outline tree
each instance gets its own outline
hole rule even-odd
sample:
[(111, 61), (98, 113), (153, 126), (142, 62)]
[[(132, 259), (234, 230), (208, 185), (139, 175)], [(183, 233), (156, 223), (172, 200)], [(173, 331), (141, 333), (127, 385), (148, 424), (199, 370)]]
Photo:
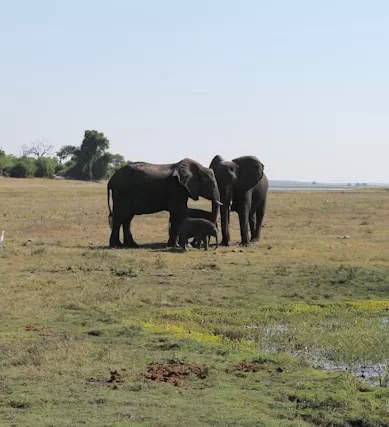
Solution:
[(119, 154), (112, 154), (111, 156), (111, 160), (108, 166), (108, 175), (111, 176), (114, 172), (122, 167), (126, 164), (126, 162), (123, 156)]
[(66, 145), (62, 147), (61, 148), (56, 154), (60, 161), (60, 163), (65, 160), (69, 157), (74, 156), (77, 150), (77, 147), (70, 145)]
[[(64, 158), (65, 158), (72, 154), (73, 165), (68, 169), (67, 174), (69, 177), (92, 180), (91, 179), (99, 179), (102, 174), (103, 166), (107, 168), (110, 160), (108, 157), (102, 157), (106, 154), (106, 151), (109, 147), (109, 140), (104, 135), (104, 134), (95, 130), (85, 130), (84, 138), (80, 147), (66, 146), (62, 147), (57, 154), (59, 153)], [(94, 171), (99, 177), (99, 178), (94, 177)], [(95, 163), (99, 161), (99, 165)]]
[(96, 160), (96, 161), (93, 165), (93, 178), (98, 180), (101, 179), (106, 179), (110, 177), (115, 171), (126, 164), (125, 160), (123, 156), (119, 154), (113, 154), (106, 152)]
[(101, 156), (93, 163), (92, 170), (93, 178), (97, 180), (103, 179), (107, 178), (107, 177), (109, 166), (112, 161), (112, 157), (113, 155), (109, 153), (106, 153)]
[(84, 139), (81, 145), (80, 150), (78, 154), (78, 160), (82, 162), (82, 172), (85, 178), (89, 179), (93, 179), (93, 166), (96, 161), (100, 158), (109, 147), (109, 140), (105, 137), (103, 133), (92, 130), (86, 130), (84, 135)]
[(30, 145), (23, 145), (22, 149), (23, 151), (23, 156), (31, 156), (39, 158), (45, 156), (52, 154), (53, 150), (53, 145), (49, 144), (48, 144), (47, 140), (43, 139), (41, 140), (37, 140), (33, 142), (30, 143)]

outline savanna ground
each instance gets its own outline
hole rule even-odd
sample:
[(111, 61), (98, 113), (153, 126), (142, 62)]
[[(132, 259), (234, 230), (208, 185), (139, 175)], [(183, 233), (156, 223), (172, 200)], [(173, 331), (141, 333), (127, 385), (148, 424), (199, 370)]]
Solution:
[(264, 426), (389, 426), (389, 395), (387, 369), (389, 365), (389, 227), (389, 192), (384, 189), (335, 192), (270, 192), (261, 243), (240, 249), (237, 216), (232, 214), (232, 246), (208, 251), (192, 249), (185, 253), (152, 245), (167, 240), (167, 213), (135, 217), (133, 230), (135, 239), (147, 247), (137, 250), (110, 250), (106, 247), (109, 237), (105, 184), (64, 181), (2, 179), (0, 183), (0, 231), (5, 229), (5, 242), (0, 248), (0, 426), (7, 426)]

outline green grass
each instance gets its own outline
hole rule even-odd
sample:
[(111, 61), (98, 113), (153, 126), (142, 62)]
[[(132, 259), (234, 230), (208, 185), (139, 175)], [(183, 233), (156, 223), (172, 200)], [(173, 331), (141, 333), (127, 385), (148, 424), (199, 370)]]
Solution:
[[(388, 192), (383, 189), (335, 192), (270, 193), (262, 241), (248, 248), (240, 248), (237, 216), (232, 214), (232, 247), (206, 251), (193, 249), (186, 253), (158, 248), (149, 244), (167, 241), (167, 213), (135, 217), (133, 231), (136, 241), (147, 246), (138, 250), (109, 250), (105, 184), (4, 179), (0, 181), (0, 230), (5, 230), (5, 243), (0, 249), (0, 426), (183, 426), (312, 426), (383, 426), (389, 424), (388, 350), (389, 271), (386, 254), (389, 248), (387, 233)], [(199, 366), (204, 368), (201, 375), (193, 373), (176, 380), (171, 371), (173, 383), (152, 381), (146, 377), (155, 362), (179, 370)], [(365, 379), (351, 373), (361, 374), (361, 368), (365, 373)], [(367, 379), (375, 375), (374, 386)], [(336, 371), (347, 366), (350, 372)], [(199, 203), (209, 209), (208, 202)]]

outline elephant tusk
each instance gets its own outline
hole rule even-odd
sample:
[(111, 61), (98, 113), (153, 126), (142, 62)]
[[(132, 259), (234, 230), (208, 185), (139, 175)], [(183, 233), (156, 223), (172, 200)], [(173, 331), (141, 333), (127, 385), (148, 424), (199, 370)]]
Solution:
[(215, 203), (221, 206), (223, 205), (223, 203), (219, 201), (215, 201)]

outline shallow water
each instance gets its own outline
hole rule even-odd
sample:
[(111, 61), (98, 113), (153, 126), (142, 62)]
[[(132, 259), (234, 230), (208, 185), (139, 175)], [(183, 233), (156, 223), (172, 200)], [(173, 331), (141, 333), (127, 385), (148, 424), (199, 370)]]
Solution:
[[(274, 325), (270, 325), (265, 328), (266, 334), (265, 344), (259, 345), (262, 350), (272, 352), (285, 352), (293, 356), (302, 358), (307, 364), (315, 368), (333, 372), (347, 372), (355, 376), (363, 379), (373, 386), (387, 386), (389, 367), (387, 363), (378, 363), (366, 361), (365, 363), (356, 363), (352, 365), (345, 362), (336, 362), (329, 359), (324, 348), (310, 348), (306, 347), (299, 350), (289, 348), (276, 337), (289, 330), (288, 325), (281, 323), (275, 323)], [(389, 319), (385, 317), (380, 320), (384, 323), (389, 323)], [(259, 326), (253, 325), (245, 327), (248, 329), (254, 329)]]

